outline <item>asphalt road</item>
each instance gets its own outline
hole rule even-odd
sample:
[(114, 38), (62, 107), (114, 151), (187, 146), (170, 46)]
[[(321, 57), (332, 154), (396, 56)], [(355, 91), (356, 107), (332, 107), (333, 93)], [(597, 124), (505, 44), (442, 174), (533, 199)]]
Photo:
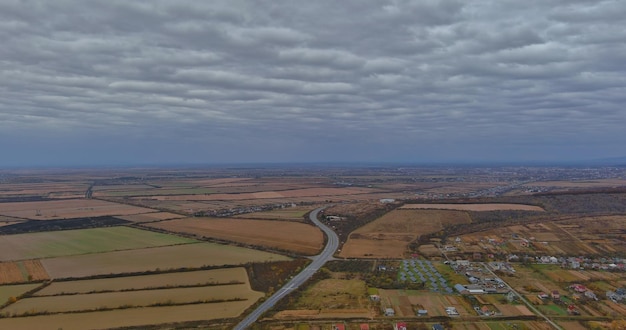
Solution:
[(309, 216), (312, 222), (320, 228), (327, 235), (327, 243), (322, 253), (314, 257), (313, 262), (297, 275), (277, 292), (266, 300), (237, 325), (233, 329), (241, 330), (245, 329), (251, 325), (264, 313), (277, 303), (281, 299), (289, 294), (293, 290), (299, 287), (305, 282), (321, 267), (329, 260), (330, 260), (337, 249), (339, 245), (339, 238), (332, 229), (317, 220), (317, 215), (325, 207), (321, 207), (312, 211)]

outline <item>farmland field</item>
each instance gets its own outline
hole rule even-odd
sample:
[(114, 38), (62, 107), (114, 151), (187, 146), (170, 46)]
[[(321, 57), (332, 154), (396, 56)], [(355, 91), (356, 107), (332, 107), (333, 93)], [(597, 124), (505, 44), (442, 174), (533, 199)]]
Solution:
[(77, 195), (84, 196), (84, 194), (89, 185), (88, 183), (74, 182), (68, 182), (66, 183), (30, 183), (8, 184), (3, 184), (0, 193), (0, 197), (11, 196), (38, 196), (54, 198), (57, 197), (63, 197)]
[(185, 216), (173, 213), (165, 212), (156, 212), (152, 213), (136, 214), (131, 215), (115, 216), (117, 218), (133, 222), (148, 222), (164, 220), (175, 219), (180, 218), (184, 218)]
[(24, 282), (31, 280), (34, 281), (45, 280), (49, 278), (47, 273), (43, 267), (39, 260), (23, 260), (25, 261), (5, 262), (0, 262), (0, 284), (4, 284)]
[(619, 215), (611, 216), (579, 216), (557, 219), (547, 222), (538, 222), (520, 225), (508, 226), (501, 226), (477, 233), (470, 234), (462, 236), (463, 241), (474, 245), (489, 238), (496, 238), (501, 241), (503, 237), (516, 236), (520, 239), (530, 240), (532, 246), (522, 247), (518, 242), (500, 246), (486, 245), (492, 252), (505, 251), (509, 253), (524, 253), (534, 255), (609, 255), (619, 252), (626, 252), (625, 245), (620, 243), (616, 238), (626, 226), (626, 216)]
[(305, 207), (298, 206), (294, 207), (291, 207), (272, 210), (270, 211), (256, 212), (235, 216), (237, 218), (255, 219), (268, 220), (279, 220), (300, 221), (304, 221), (304, 215), (313, 209), (312, 207)]
[(45, 259), (41, 261), (51, 278), (65, 278), (72, 277), (76, 278), (104, 274), (117, 274), (155, 270), (159, 269), (163, 270), (185, 268), (195, 268), (205, 266), (238, 265), (250, 262), (277, 261), (291, 259), (280, 255), (238, 247), (209, 243), (195, 243), (172, 246), (110, 252), (106, 253), (79, 255)]
[(88, 324), (100, 329), (168, 323), (219, 319), (236, 317), (255, 302), (254, 300), (228, 302), (157, 307), (133, 308), (119, 310), (77, 313), (60, 314), (13, 318), (0, 318), (0, 329), (40, 329), (43, 323), (50, 329), (77, 330), (84, 330)]
[(263, 293), (252, 291), (248, 283), (228, 285), (181, 288), (173, 288), (153, 290), (146, 290), (119, 292), (113, 292), (36, 297), (31, 297), (19, 300), (15, 303), (3, 308), (0, 312), (5, 315), (21, 315), (25, 313), (53, 313), (79, 311), (91, 311), (99, 309), (114, 309), (126, 306), (139, 307), (154, 306), (158, 304), (183, 304), (187, 303), (236, 300), (250, 300), (254, 302), (264, 295)]
[(544, 211), (541, 207), (529, 205), (517, 204), (499, 204), (493, 203), (489, 204), (487, 203), (485, 204), (407, 204), (400, 207), (400, 209), (436, 209), (449, 210), (472, 211), (485, 211), (508, 210), (540, 211)]
[(367, 288), (364, 281), (358, 280), (325, 279), (315, 284), (304, 292), (294, 307), (301, 309), (316, 309), (320, 310), (347, 309), (369, 308), (369, 299), (367, 295)]
[(316, 254), (321, 250), (324, 240), (323, 236), (320, 230), (312, 225), (296, 222), (261, 220), (210, 218), (188, 218), (145, 224), (148, 226), (163, 229), (174, 232), (190, 233), (196, 235), (215, 238), (247, 244), (275, 248), (310, 255)]
[(397, 316), (412, 317), (416, 316), (415, 308), (428, 310), (430, 316), (447, 316), (445, 309), (447, 306), (455, 307), (461, 316), (469, 316), (475, 314), (468, 312), (468, 308), (471, 309), (469, 305), (457, 296), (444, 295), (435, 293), (411, 290), (387, 290), (379, 289), (379, 293), (381, 301), (381, 306), (390, 307), (394, 308)]
[(358, 229), (351, 233), (339, 256), (347, 257), (401, 258), (407, 250), (407, 245), (421, 235), (428, 234), (442, 230), (444, 226), (471, 222), (470, 218), (465, 212), (449, 210), (415, 210), (406, 209), (392, 211)]
[(88, 199), (72, 199), (68, 200), (43, 201), (31, 202), (10, 202), (1, 204), (0, 215), (26, 219), (39, 220), (92, 217), (105, 216), (126, 215), (155, 212), (155, 210), (139, 207), (98, 200)]
[(368, 188), (306, 188), (302, 189), (298, 189), (275, 191), (265, 191), (250, 193), (222, 194), (194, 195), (168, 196), (154, 196), (153, 199), (162, 200), (187, 200), (191, 201), (230, 200), (265, 199), (284, 198), (319, 197), (326, 197), (350, 195), (361, 194), (368, 194), (377, 192), (377, 190)]
[(196, 285), (200, 286), (210, 284), (248, 283), (248, 277), (244, 268), (239, 267), (235, 268), (229, 268), (198, 271), (191, 271), (150, 275), (133, 276), (88, 280), (79, 280), (58, 282), (54, 282), (48, 286), (36, 292), (33, 296), (39, 296), (96, 292), (136, 290), (155, 288), (160, 288), (182, 286), (192, 286)]
[(4, 304), (11, 297), (17, 297), (42, 285), (37, 283), (35, 284), (31, 284), (9, 285), (4, 285), (0, 286), (0, 305)]
[(0, 236), (0, 245), (4, 247), (0, 252), (0, 261), (32, 259), (94, 253), (150, 247), (192, 243), (198, 241), (171, 235), (141, 230), (123, 226), (117, 227), (74, 230), (45, 232)]

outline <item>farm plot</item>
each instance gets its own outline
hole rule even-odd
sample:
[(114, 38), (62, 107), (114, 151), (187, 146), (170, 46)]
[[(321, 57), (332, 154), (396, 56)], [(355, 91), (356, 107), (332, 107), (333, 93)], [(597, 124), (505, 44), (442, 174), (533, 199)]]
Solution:
[(299, 221), (303, 221), (305, 214), (312, 210), (312, 207), (298, 206), (292, 207), (284, 208), (268, 211), (249, 213), (241, 215), (235, 216), (235, 218), (255, 219), (266, 220), (278, 220)]
[(467, 312), (467, 306), (455, 296), (436, 294), (438, 293), (425, 293), (424, 291), (404, 290), (387, 290), (379, 289), (379, 294), (381, 298), (381, 305), (393, 308), (396, 312), (397, 316), (410, 317), (416, 317), (416, 312), (419, 308), (428, 310), (429, 316), (449, 316), (446, 312), (446, 307), (455, 307), (460, 316), (465, 316), (474, 315)]
[(198, 268), (204, 266), (239, 265), (249, 262), (257, 262), (291, 260), (290, 258), (271, 253), (244, 248), (210, 243), (197, 243), (172, 246), (159, 247), (94, 254), (80, 255), (43, 259), (42, 263), (51, 278), (76, 278), (107, 274), (119, 274), (148, 271), (187, 268)]
[(30, 196), (55, 197), (61, 197), (79, 194), (82, 198), (89, 185), (88, 183), (30, 183), (8, 184), (3, 184), (0, 190), (0, 197), (19, 197), (23, 196), (26, 197)]
[(234, 284), (230, 285), (163, 289), (120, 292), (113, 292), (86, 294), (79, 294), (39, 297), (32, 297), (19, 300), (15, 303), (3, 308), (0, 312), (5, 315), (17, 315), (45, 313), (52, 313), (86, 311), (94, 311), (100, 309), (116, 309), (122, 307), (140, 307), (164, 305), (185, 304), (201, 302), (220, 302), (232, 300), (249, 300), (256, 301), (265, 294), (253, 291), (248, 284)]
[(155, 212), (153, 213), (138, 214), (119, 216), (115, 216), (117, 218), (133, 222), (139, 222), (137, 223), (145, 222), (149, 222), (174, 219), (182, 218), (186, 217), (185, 216), (173, 213), (165, 212)]
[(23, 260), (25, 261), (13, 262), (0, 262), (0, 284), (20, 283), (21, 282), (45, 280), (49, 278), (45, 270), (39, 260)]
[(36, 284), (32, 284), (10, 285), (6, 285), (0, 286), (0, 306), (6, 302), (11, 298), (16, 298), (20, 296), (29, 291), (33, 290), (42, 285), (38, 283)]
[(212, 218), (189, 218), (146, 224), (146, 226), (163, 229), (174, 232), (190, 233), (195, 235), (216, 238), (251, 245), (275, 248), (310, 255), (318, 253), (322, 248), (324, 240), (321, 230), (311, 225), (302, 223), (281, 221)]
[[(479, 325), (486, 325), (488, 330), (504, 330), (517, 329), (540, 330), (550, 330), (554, 329), (551, 325), (545, 322), (537, 321), (491, 321), (493, 322), (476, 323), (472, 323)], [(564, 329), (572, 330), (580, 328), (574, 328), (564, 327)]]
[(535, 315), (524, 305), (512, 305), (498, 304), (494, 304), (495, 308), (501, 312), (503, 316), (530, 316)]
[(369, 304), (367, 296), (367, 288), (364, 281), (358, 280), (325, 279), (319, 282), (304, 292), (294, 307), (299, 309), (318, 310), (355, 309), (368, 308)]
[(34, 202), (16, 202), (2, 203), (2, 208), (0, 208), (0, 215), (26, 219), (39, 220), (90, 217), (107, 216), (126, 215), (155, 212), (156, 210), (139, 207), (98, 200), (88, 199), (73, 199), (69, 200), (40, 201)]
[(260, 199), (289, 198), (316, 197), (327, 197), (366, 194), (378, 192), (378, 190), (367, 188), (305, 188), (303, 189), (298, 189), (275, 191), (264, 191), (249, 193), (223, 194), (193, 195), (169, 196), (154, 196), (153, 199), (164, 200), (186, 200), (190, 201), (215, 200), (237, 200)]
[(251, 300), (215, 303), (197, 304), (177, 306), (133, 308), (119, 310), (77, 313), (58, 314), (15, 318), (0, 318), (0, 329), (40, 329), (43, 323), (50, 329), (81, 330), (92, 328), (102, 329), (181, 322), (221, 319), (237, 317), (256, 301)]
[(422, 235), (436, 232), (449, 225), (467, 223), (472, 221), (466, 212), (447, 210), (416, 210), (404, 209), (392, 211), (356, 230), (350, 235), (340, 254), (341, 257), (350, 257), (401, 258), (407, 250), (408, 244)]
[(529, 266), (518, 264), (515, 266), (516, 272), (516, 276), (511, 276), (506, 278), (506, 282), (517, 291), (523, 294), (531, 294), (534, 296), (540, 292), (549, 293), (555, 290), (562, 290), (560, 286), (554, 282), (542, 272), (534, 268), (537, 266), (544, 266), (542, 265), (531, 265)]
[(36, 292), (33, 296), (47, 296), (67, 294), (81, 294), (102, 292), (140, 290), (158, 288), (166, 288), (186, 286), (223, 285), (237, 283), (248, 283), (248, 278), (247, 273), (244, 268), (238, 267), (236, 268), (229, 268), (198, 271), (191, 271), (150, 275), (132, 276), (101, 279), (89, 280), (75, 280), (71, 281), (55, 282)]
[(472, 211), (486, 211), (509, 210), (538, 211), (546, 211), (542, 208), (537, 206), (521, 204), (490, 203), (485, 203), (483, 204), (408, 204), (404, 205), (399, 209), (434, 209), (449, 210)]
[(100, 228), (45, 232), (0, 236), (0, 245), (4, 247), (0, 252), (0, 261), (34, 259), (103, 252), (180, 244), (192, 243), (197, 241), (172, 235), (152, 232), (123, 226), (118, 227)]

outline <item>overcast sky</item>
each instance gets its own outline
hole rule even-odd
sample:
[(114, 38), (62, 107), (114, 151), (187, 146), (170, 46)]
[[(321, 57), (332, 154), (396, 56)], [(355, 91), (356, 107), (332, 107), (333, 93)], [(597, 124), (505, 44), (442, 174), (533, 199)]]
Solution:
[(626, 156), (626, 1), (551, 0), (403, 1), (87, 1), (25, 1), (0, 0), (0, 166), (179, 164), (250, 162), (348, 162), (561, 161)]

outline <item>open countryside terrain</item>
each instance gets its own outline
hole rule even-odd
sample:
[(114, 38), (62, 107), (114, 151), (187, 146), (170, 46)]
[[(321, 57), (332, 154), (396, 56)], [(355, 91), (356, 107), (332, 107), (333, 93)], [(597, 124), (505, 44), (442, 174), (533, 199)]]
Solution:
[(190, 271), (149, 275), (140, 275), (121, 277), (97, 279), (85, 280), (61, 281), (55, 281), (34, 293), (33, 296), (49, 296), (69, 294), (84, 294), (94, 292), (124, 291), (189, 286), (225, 285), (235, 283), (248, 283), (248, 277), (245, 269), (239, 267), (234, 268), (229, 268), (208, 270)]
[(42, 259), (42, 263), (51, 278), (74, 278), (108, 274), (121, 274), (161, 270), (173, 270), (183, 268), (196, 268), (208, 266), (238, 265), (253, 262), (259, 262), (289, 260), (291, 259), (281, 255), (239, 247), (212, 243), (195, 243), (182, 245), (130, 250)]
[(304, 221), (306, 214), (315, 208), (310, 206), (290, 206), (286, 207), (268, 211), (253, 212), (235, 216), (237, 218), (248, 219), (271, 220), (299, 221)]
[(353, 232), (343, 247), (340, 256), (347, 258), (402, 258), (407, 251), (408, 244), (422, 236), (428, 234), (442, 230), (445, 226), (459, 224), (471, 224), (471, 219), (465, 212), (446, 210), (422, 210), (398, 209), (388, 213)]
[(166, 305), (177, 305), (204, 302), (212, 302), (217, 303), (226, 301), (247, 300), (254, 302), (263, 295), (263, 293), (251, 291), (249, 284), (231, 284), (233, 285), (200, 286), (185, 288), (174, 288), (128, 291), (122, 292), (112, 292), (35, 297), (23, 298), (0, 311), (4, 315), (16, 315), (50, 313), (89, 311), (126, 308), (127, 306), (140, 307)]
[(188, 218), (157, 222), (145, 225), (173, 232), (179, 232), (195, 235), (199, 237), (206, 237), (235, 242), (242, 244), (278, 249), (308, 255), (318, 254), (323, 245), (324, 239), (320, 230), (312, 225), (295, 222), (222, 218)]
[(155, 210), (145, 208), (99, 200), (87, 199), (66, 199), (62, 200), (29, 202), (17, 202), (1, 203), (0, 215), (23, 219), (40, 220), (77, 218), (137, 214), (155, 212)]
[(0, 244), (4, 247), (0, 252), (0, 261), (4, 261), (45, 258), (83, 254), (89, 254), (112, 251), (137, 249), (151, 247), (172, 245), (193, 243), (198, 241), (172, 235), (159, 233), (122, 226), (115, 227), (46, 232), (0, 236)]
[(141, 326), (182, 322), (202, 321), (234, 318), (244, 312), (255, 301), (248, 300), (215, 303), (192, 304), (177, 306), (150, 307), (122, 309), (118, 310), (59, 314), (12, 318), (0, 318), (0, 329), (39, 329), (43, 323), (51, 329), (76, 330), (84, 330), (85, 328), (102, 329), (136, 326)]
[(433, 209), (450, 210), (473, 211), (486, 211), (509, 210), (540, 211), (544, 211), (541, 207), (529, 205), (517, 204), (510, 204), (504, 203), (500, 204), (490, 203), (492, 204), (487, 203), (483, 204), (406, 204), (400, 207), (400, 209)]
[[(455, 293), (444, 294), (401, 281), (398, 269), (400, 258), (424, 258), (427, 248), (436, 259), (443, 259), (442, 250), (452, 259), (500, 260), (510, 255), (591, 255), (612, 258), (624, 252), (626, 201), (618, 178), (563, 180), (565, 174), (578, 178), (598, 174), (592, 170), (512, 168), (471, 169), (390, 167), (382, 168), (308, 170), (281, 168), (255, 169), (228, 169), (83, 171), (79, 173), (33, 172), (3, 177), (0, 171), (0, 221), (3, 226), (19, 222), (52, 223), (35, 229), (41, 232), (5, 231), (0, 237), (0, 245), (13, 244), (0, 264), (0, 283), (26, 283), (0, 286), (0, 296), (9, 303), (0, 313), (6, 315), (59, 312), (55, 314), (0, 319), (0, 328), (33, 328), (44, 323), (54, 329), (86, 329), (85, 324), (97, 324), (98, 329), (178, 322), (201, 322), (163, 326), (159, 328), (232, 328), (244, 310), (280, 287), (309, 261), (304, 258), (293, 259), (286, 256), (316, 254), (323, 246), (324, 236), (304, 218), (307, 212), (321, 205), (334, 204), (325, 210), (326, 222), (337, 230), (344, 243), (334, 266), (345, 270), (319, 270), (302, 291), (295, 290), (256, 326), (260, 329), (331, 329), (331, 320), (344, 320), (348, 329), (358, 329), (361, 322), (369, 323), (372, 329), (391, 329), (393, 321), (408, 321), (410, 328), (444, 322), (450, 329), (549, 329), (549, 325), (542, 321), (523, 320), (531, 311), (524, 304), (506, 302), (505, 295), (482, 295), (473, 300)], [(544, 313), (564, 327), (590, 326), (585, 320), (597, 320), (609, 328), (610, 321), (626, 313), (623, 303), (616, 303), (601, 295), (598, 302), (577, 303), (569, 285), (580, 282), (597, 293), (624, 288), (626, 281), (622, 273), (591, 269), (564, 269), (554, 265), (518, 266), (512, 262), (518, 273), (499, 275)], [(571, 300), (584, 318), (567, 315), (567, 306), (538, 299), (537, 292), (559, 290), (568, 304)], [(465, 275), (455, 273), (447, 264), (433, 263), (451, 286), (455, 283), (470, 284)], [(479, 318), (472, 303), (501, 312), (508, 320)], [(395, 307), (395, 319), (383, 315), (382, 305)], [(456, 306), (460, 317), (448, 318), (444, 308)], [(429, 318), (421, 319), (415, 314), (418, 308), (429, 309)], [(617, 176), (626, 174), (617, 168), (597, 173)], [(109, 221), (90, 221), (99, 216), (116, 217)], [(273, 254), (241, 246), (280, 251)], [(381, 294), (379, 303), (369, 298), (372, 293)], [(204, 241), (230, 242), (235, 245), (212, 244)], [(24, 247), (12, 240), (29, 241)], [(82, 221), (84, 226), (63, 225)], [(588, 194), (584, 189), (598, 189)], [(549, 194), (566, 190), (570, 193)]]
[(49, 279), (47, 272), (39, 260), (24, 260), (22, 261), (4, 262), (0, 262), (0, 284), (15, 283), (46, 280)]
[(581, 216), (562, 218), (556, 218), (551, 221), (543, 221), (511, 226), (500, 226), (488, 230), (461, 236), (462, 244), (455, 244), (459, 251), (470, 251), (494, 253), (512, 253), (538, 255), (599, 255), (621, 253), (626, 253), (626, 246), (623, 241), (623, 228), (626, 228), (626, 216), (613, 215), (615, 216), (597, 216), (593, 217)]

